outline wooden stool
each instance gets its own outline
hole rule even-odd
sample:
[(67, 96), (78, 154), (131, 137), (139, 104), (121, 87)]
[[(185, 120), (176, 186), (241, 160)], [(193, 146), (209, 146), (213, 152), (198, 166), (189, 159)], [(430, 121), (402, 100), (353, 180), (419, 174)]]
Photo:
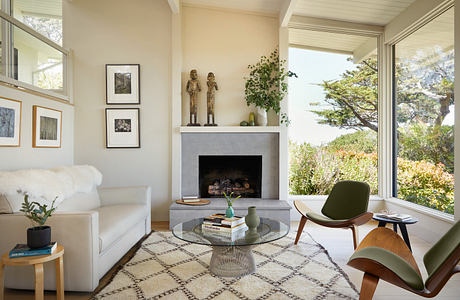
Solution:
[(35, 300), (44, 300), (44, 276), (43, 263), (50, 261), (55, 260), (56, 272), (56, 284), (57, 300), (64, 300), (64, 283), (63, 262), (64, 246), (58, 245), (54, 253), (49, 255), (31, 256), (13, 258), (9, 258), (9, 253), (5, 253), (1, 258), (0, 263), (0, 300), (4, 300), (4, 284), (3, 273), (5, 265), (14, 266), (22, 266), (33, 265), (35, 272)]

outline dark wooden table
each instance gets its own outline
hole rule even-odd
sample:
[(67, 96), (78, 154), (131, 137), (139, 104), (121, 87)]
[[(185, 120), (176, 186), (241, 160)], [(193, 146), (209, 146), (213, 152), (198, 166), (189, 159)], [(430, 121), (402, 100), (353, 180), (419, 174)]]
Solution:
[(406, 226), (406, 224), (413, 224), (418, 222), (418, 221), (415, 217), (411, 217), (411, 219), (405, 220), (396, 220), (388, 218), (386, 218), (382, 216), (376, 216), (374, 213), (373, 219), (379, 222), (378, 227), (386, 227), (386, 224), (389, 223), (393, 224), (393, 228), (396, 233), (398, 232), (398, 226), (399, 226), (401, 233), (402, 236), (406, 244), (410, 250), (412, 253), (412, 251), (408, 234)]

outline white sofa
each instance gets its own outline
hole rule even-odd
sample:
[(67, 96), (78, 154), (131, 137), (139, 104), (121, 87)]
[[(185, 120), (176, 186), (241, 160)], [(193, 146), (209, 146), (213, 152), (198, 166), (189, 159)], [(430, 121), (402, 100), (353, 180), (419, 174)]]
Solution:
[[(102, 188), (96, 189), (96, 183), (90, 190), (87, 186), (86, 192), (77, 191), (60, 203), (56, 212), (46, 223), (52, 228), (52, 240), (64, 246), (64, 273), (65, 291), (92, 291), (98, 286), (100, 278), (133, 246), (143, 237), (151, 232), (151, 192), (150, 187), (130, 187)], [(26, 229), (31, 225), (28, 219), (21, 213), (0, 214), (0, 252), (4, 253), (10, 250), (16, 243), (26, 243)], [(4, 276), (5, 280), (5, 287), (20, 289), (34, 289), (34, 275), (32, 267), (6, 267)], [(45, 290), (55, 290), (55, 271), (53, 263), (46, 263), (45, 268)], [(2, 177), (0, 173), (0, 198), (1, 194)]]

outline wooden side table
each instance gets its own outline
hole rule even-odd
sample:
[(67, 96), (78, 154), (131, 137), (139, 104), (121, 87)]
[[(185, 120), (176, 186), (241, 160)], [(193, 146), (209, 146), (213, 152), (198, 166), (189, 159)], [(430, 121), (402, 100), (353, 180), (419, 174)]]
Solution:
[(64, 300), (64, 283), (63, 262), (64, 246), (58, 245), (54, 253), (47, 255), (33, 256), (13, 258), (9, 258), (9, 252), (2, 255), (0, 262), (0, 300), (4, 300), (4, 284), (3, 273), (5, 265), (14, 266), (22, 266), (33, 265), (35, 272), (35, 300), (44, 300), (44, 276), (43, 263), (50, 261), (55, 260), (56, 274), (56, 284), (57, 300)]

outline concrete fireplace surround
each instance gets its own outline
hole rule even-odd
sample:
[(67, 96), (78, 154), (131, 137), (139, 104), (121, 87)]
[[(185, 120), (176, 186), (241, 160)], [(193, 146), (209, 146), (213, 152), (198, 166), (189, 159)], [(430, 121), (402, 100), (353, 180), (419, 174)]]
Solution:
[[(221, 132), (207, 133), (193, 132), (189, 133), (183, 132), (181, 136), (181, 195), (199, 195), (199, 155), (262, 155), (262, 198), (239, 199), (234, 203), (235, 214), (243, 216), (247, 214), (247, 207), (256, 205), (258, 216), (269, 217), (280, 220), (288, 225), (290, 221), (290, 205), (285, 201), (279, 199), (279, 132)], [(225, 199), (210, 198), (211, 204), (203, 206), (195, 206), (181, 205), (174, 203), (170, 206), (170, 227), (190, 219), (208, 216), (213, 213), (224, 212), (226, 205)]]

